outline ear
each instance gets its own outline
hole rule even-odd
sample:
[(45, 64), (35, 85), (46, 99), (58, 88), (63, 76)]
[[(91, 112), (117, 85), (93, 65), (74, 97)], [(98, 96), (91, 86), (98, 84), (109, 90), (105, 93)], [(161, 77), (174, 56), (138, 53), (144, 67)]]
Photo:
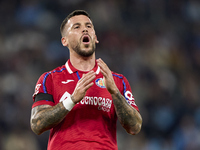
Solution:
[(61, 40), (63, 46), (68, 46), (68, 43), (66, 37), (62, 37)]
[(99, 43), (98, 39), (97, 41), (97, 36), (95, 36), (95, 43)]

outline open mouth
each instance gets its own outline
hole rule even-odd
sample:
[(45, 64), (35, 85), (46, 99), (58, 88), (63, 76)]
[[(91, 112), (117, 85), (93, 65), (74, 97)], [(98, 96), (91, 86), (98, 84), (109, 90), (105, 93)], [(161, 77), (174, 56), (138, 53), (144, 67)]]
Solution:
[(90, 41), (90, 39), (88, 35), (84, 35), (82, 39), (82, 42), (88, 44)]

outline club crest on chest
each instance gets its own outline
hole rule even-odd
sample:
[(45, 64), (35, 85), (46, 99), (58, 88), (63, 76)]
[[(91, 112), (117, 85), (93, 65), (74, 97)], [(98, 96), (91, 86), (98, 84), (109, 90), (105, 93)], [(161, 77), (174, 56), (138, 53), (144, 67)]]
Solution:
[(97, 83), (95, 84), (101, 88), (106, 88), (104, 83), (103, 78), (99, 78), (97, 79), (96, 79), (95, 83)]

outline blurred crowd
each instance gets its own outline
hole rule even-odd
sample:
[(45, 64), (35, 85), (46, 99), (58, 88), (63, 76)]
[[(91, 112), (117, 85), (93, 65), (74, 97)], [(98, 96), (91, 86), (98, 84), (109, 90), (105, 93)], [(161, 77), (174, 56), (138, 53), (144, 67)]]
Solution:
[(119, 150), (200, 150), (200, 30), (200, 0), (95, 0), (16, 0), (0, 0), (0, 7), (0, 106), (0, 150), (45, 150), (48, 139), (48, 131), (39, 136), (35, 135), (30, 128), (30, 119), (31, 107), (33, 102), (32, 97), (37, 80), (41, 74), (64, 64), (69, 57), (68, 49), (62, 46), (60, 39), (61, 38), (59, 28), (62, 21), (70, 12), (76, 9), (83, 9), (89, 12), (93, 21), (98, 39), (101, 42), (97, 45), (96, 54), (97, 58), (102, 58), (114, 72), (120, 73), (126, 76), (131, 85), (135, 99), (143, 119), (143, 124), (141, 132), (137, 135), (133, 136), (127, 134), (125, 130), (118, 124), (118, 130), (117, 130)]

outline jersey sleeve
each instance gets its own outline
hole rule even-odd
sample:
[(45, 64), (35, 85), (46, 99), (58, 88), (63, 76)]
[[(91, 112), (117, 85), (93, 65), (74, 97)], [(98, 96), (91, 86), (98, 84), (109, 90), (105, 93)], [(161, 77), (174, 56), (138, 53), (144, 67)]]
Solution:
[(36, 106), (43, 105), (48, 105), (55, 106), (54, 101), (50, 100), (47, 97), (49, 96), (43, 96), (44, 98), (37, 101), (36, 98), (36, 97), (42, 93), (44, 95), (52, 95), (50, 96), (54, 95), (52, 93), (52, 85), (53, 85), (51, 76), (51, 72), (47, 72), (47, 73), (42, 74), (38, 80), (35, 87), (35, 91), (33, 95), (33, 102), (34, 102), (32, 106), (32, 108)]
[(136, 109), (138, 112), (139, 110), (139, 109), (135, 102), (135, 99), (132, 93), (132, 90), (130, 85), (126, 77), (122, 76), (123, 89), (122, 93), (129, 105), (130, 105)]

